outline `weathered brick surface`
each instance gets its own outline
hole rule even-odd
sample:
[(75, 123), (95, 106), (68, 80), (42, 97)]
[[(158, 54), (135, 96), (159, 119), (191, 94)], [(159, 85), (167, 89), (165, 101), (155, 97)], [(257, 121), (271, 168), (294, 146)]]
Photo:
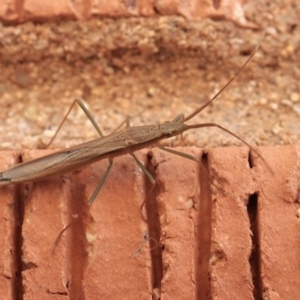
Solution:
[(211, 256), (210, 260), (212, 297), (214, 299), (238, 299), (242, 294), (244, 299), (253, 299), (252, 288), (253, 288), (249, 260), (251, 249), (251, 237), (250, 226), (246, 206), (248, 201), (249, 195), (255, 192), (255, 186), (252, 180), (251, 171), (248, 164), (248, 154), (249, 150), (246, 148), (235, 148), (233, 147), (229, 149), (219, 148), (210, 150), (211, 175), (216, 186), (212, 187), (213, 191), (212, 196), (212, 217)]
[[(17, 255), (16, 250), (16, 228), (18, 221), (15, 217), (16, 213), (16, 205), (15, 201), (16, 197), (16, 191), (13, 186), (0, 187), (0, 210), (1, 214), (0, 223), (0, 238), (1, 242), (0, 253), (0, 267), (1, 271), (0, 282), (0, 299), (14, 299), (18, 293), (13, 290), (17, 287), (16, 281), (18, 276), (20, 276), (18, 263), (15, 259)], [(0, 153), (0, 170), (6, 169), (10, 166), (12, 166), (18, 162), (18, 153), (14, 152), (2, 151)]]
[(71, 1), (66, 0), (60, 1), (43, 1), (29, 0), (25, 0), (21, 9), (20, 16), (23, 21), (28, 20), (45, 20), (66, 19), (70, 19), (75, 18), (75, 13), (74, 8)]
[[(195, 270), (197, 263), (196, 258), (197, 246), (197, 216), (195, 208), (199, 202), (199, 183), (196, 175), (198, 167), (196, 162), (161, 151), (154, 151), (152, 161), (155, 171), (158, 191), (156, 198), (151, 200), (157, 200), (158, 214), (157, 220), (160, 224), (160, 246), (161, 248), (163, 277), (161, 283), (161, 295), (162, 299), (194, 299), (196, 291), (195, 286)], [(201, 157), (201, 152), (197, 149), (192, 149), (187, 153), (194, 154), (197, 158)]]
[[(23, 243), (22, 246), (22, 254), (23, 270), (22, 274), (24, 291), (24, 299), (63, 299), (62, 295), (66, 295), (67, 291), (66, 286), (68, 280), (65, 276), (64, 271), (66, 244), (63, 236), (62, 239), (54, 249), (56, 238), (65, 225), (62, 218), (62, 214), (66, 208), (65, 203), (67, 197), (68, 191), (65, 187), (64, 180), (58, 176), (50, 179), (38, 181), (33, 183), (25, 184), (23, 193), (24, 211), (24, 218), (22, 230)], [(27, 161), (42, 156), (52, 151), (32, 151), (30, 152), (25, 152), (23, 156), (23, 161)]]
[(254, 162), (259, 170), (257, 173), (257, 184), (259, 188), (258, 209), (259, 219), (258, 217), (260, 248), (261, 272), (263, 294), (266, 299), (296, 299), (299, 297), (300, 285), (300, 230), (299, 176), (299, 158), (300, 150), (299, 146), (285, 146), (283, 147), (266, 147), (260, 148), (261, 153), (270, 165), (274, 174), (270, 174), (262, 164), (256, 158)]
[[(142, 220), (140, 208), (143, 202), (145, 195), (142, 172), (131, 156), (126, 156), (121, 158), (116, 158), (110, 173), (104, 185), (90, 210), (90, 219), (87, 226), (86, 233), (88, 241), (87, 252), (87, 263), (83, 279), (83, 286), (86, 299), (131, 299), (149, 299), (151, 290), (151, 286), (149, 252), (148, 243), (145, 243), (138, 252), (141, 242), (143, 245), (143, 237), (147, 232), (147, 224)], [(90, 173), (87, 179), (86, 195), (88, 199), (108, 166), (108, 162), (104, 161), (93, 165)], [(145, 161), (145, 156), (139, 154), (140, 160)]]
[(49, 1), (27, 0), (22, 2), (18, 1), (7, 0), (0, 3), (0, 19), (5, 22), (16, 23), (30, 21), (73, 20), (71, 19), (87, 20), (93, 17), (129, 17), (133, 16), (150, 17), (165, 15), (181, 15), (191, 19), (198, 19), (207, 17), (231, 19), (242, 24), (246, 22), (240, 0), (221, 1), (217, 6), (214, 1), (200, 0), (202, 1), (194, 0), (185, 1), (165, 0), (160, 1), (148, 0), (138, 0), (134, 1), (130, 0), (122, 1), (123, 0), (101, 1), (96, 0), (86, 1), (72, 1), (68, 0), (58, 1)]
[[(0, 254), (4, 273), (0, 282), (2, 295), (7, 299), (16, 294), (15, 287), (23, 295), (23, 299), (122, 299), (125, 294), (127, 299), (149, 299), (149, 297), (165, 299), (250, 299), (261, 297), (272, 299), (297, 299), (300, 284), (299, 237), (299, 146), (258, 148), (273, 172), (254, 154), (249, 158), (249, 149), (236, 147), (211, 149), (208, 153), (207, 161), (201, 160), (209, 170), (211, 180), (207, 179), (207, 174), (198, 163), (155, 149), (151, 151), (151, 159), (147, 162), (146, 152), (138, 154), (140, 158), (154, 175), (157, 183), (154, 189), (130, 155), (116, 158), (111, 171), (100, 193), (90, 209), (86, 210), (86, 203), (107, 167), (108, 161), (103, 161), (71, 174), (20, 186), (20, 191), (14, 196), (18, 188), (13, 186), (1, 186), (2, 223), (0, 229), (4, 247)], [(11, 239), (16, 217), (10, 210), (16, 201), (24, 201), (24, 218), (22, 226), (22, 242), (19, 251), (9, 251), (16, 248)], [(17, 153), (1, 152), (1, 170), (16, 160)], [(52, 251), (59, 233), (77, 214), (76, 222), (62, 235), (53, 254)], [(12, 270), (16, 270), (16, 261), (23, 262), (19, 269), (22, 279), (17, 286)], [(201, 149), (185, 148), (180, 150), (190, 153), (201, 159), (203, 153)], [(34, 151), (23, 154), (24, 160), (43, 155), (46, 151)], [(148, 199), (142, 214), (148, 218), (148, 226), (142, 219), (140, 207), (144, 199)]]
[[(211, 151), (211, 158), (212, 176), (222, 184), (222, 189), (216, 189), (213, 195), (214, 203), (212, 226), (212, 255), (217, 257), (212, 265), (212, 291), (213, 299), (237, 299), (241, 293), (245, 299), (252, 299), (252, 297), (264, 297), (268, 299), (294, 299), (298, 297), (300, 284), (299, 277), (300, 273), (299, 246), (300, 235), (299, 230), (299, 202), (298, 198), (299, 174), (299, 148), (292, 146), (282, 147), (263, 147), (258, 149), (272, 171), (267, 166), (259, 157), (253, 154), (253, 167), (249, 167), (247, 150), (234, 148), (224, 149), (220, 148)], [(257, 206), (255, 210), (249, 213), (250, 197), (257, 192)], [(257, 233), (250, 229), (251, 214), (255, 214)], [(254, 234), (257, 242), (250, 241)], [(254, 251), (255, 256), (251, 257), (250, 251)]]

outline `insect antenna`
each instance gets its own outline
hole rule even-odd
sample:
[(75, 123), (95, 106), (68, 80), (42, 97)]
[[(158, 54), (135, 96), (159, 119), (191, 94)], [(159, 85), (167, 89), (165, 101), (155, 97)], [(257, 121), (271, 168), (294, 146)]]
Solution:
[(209, 100), (205, 102), (202, 106), (186, 117), (181, 121), (185, 122), (191, 119), (205, 108), (211, 104), (224, 90), (231, 84), (231, 82), (235, 80), (235, 78), (239, 76), (239, 75), (253, 57), (257, 51), (265, 35), (265, 29), (262, 33), (258, 43), (248, 58), (242, 66), (238, 71), (237, 73), (233, 75), (230, 79), (214, 96)]

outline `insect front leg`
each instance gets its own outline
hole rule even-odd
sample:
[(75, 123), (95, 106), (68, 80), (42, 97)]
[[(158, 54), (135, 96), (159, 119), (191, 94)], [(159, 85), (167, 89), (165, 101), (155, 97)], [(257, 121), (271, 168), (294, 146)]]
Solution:
[(69, 109), (67, 113), (64, 117), (62, 121), (59, 126), (54, 135), (50, 141), (46, 146), (45, 148), (48, 148), (52, 144), (58, 133), (62, 127), (66, 120), (76, 103), (77, 103), (82, 110), (88, 118), (94, 127), (97, 131), (100, 136), (100, 137), (104, 137), (104, 136), (100, 128), (97, 124), (95, 120), (84, 104), (82, 100), (83, 99), (75, 99)]

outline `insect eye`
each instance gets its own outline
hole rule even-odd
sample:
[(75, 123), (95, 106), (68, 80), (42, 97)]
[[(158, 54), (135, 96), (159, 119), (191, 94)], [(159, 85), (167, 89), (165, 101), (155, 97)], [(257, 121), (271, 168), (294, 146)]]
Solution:
[(173, 133), (171, 132), (167, 132), (166, 135), (167, 139), (168, 138), (173, 136)]

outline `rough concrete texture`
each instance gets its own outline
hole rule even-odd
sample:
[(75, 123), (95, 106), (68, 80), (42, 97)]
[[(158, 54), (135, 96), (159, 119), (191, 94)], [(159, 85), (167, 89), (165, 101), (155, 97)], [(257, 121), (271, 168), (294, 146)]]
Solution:
[[(208, 107), (195, 116), (191, 123), (215, 122), (236, 133), (252, 145), (298, 144), (300, 132), (299, 122), (300, 108), (300, 76), (298, 20), (300, 13), (300, 3), (292, 1), (249, 1), (243, 8), (248, 19), (254, 22), (261, 30), (256, 31), (238, 27), (230, 22), (218, 22), (207, 19), (192, 21), (179, 16), (162, 16), (158, 18), (93, 18), (89, 21), (29, 22), (11, 26), (1, 25), (0, 65), (1, 69), (0, 78), (0, 131), (1, 149), (37, 149), (40, 140), (47, 143), (76, 97), (83, 98), (88, 108), (105, 134), (109, 134), (128, 116), (132, 117), (131, 125), (155, 124), (174, 119), (180, 113), (189, 114), (214, 95), (241, 67), (259, 41), (262, 29), (266, 28), (266, 34), (255, 56), (234, 82)], [(56, 138), (54, 147), (61, 148), (80, 143), (97, 137), (97, 133), (80, 110), (75, 108), (69, 117), (67, 124)], [(183, 139), (166, 140), (169, 146), (187, 146), (208, 147), (241, 144), (236, 139), (213, 128), (186, 131)], [(220, 1), (222, 5), (233, 1)]]
[[(202, 164), (159, 150), (143, 151), (137, 155), (156, 179), (156, 185), (152, 185), (130, 156), (123, 156), (115, 160), (112, 170), (97, 198), (91, 207), (87, 208), (86, 203), (107, 167), (107, 161), (102, 161), (84, 169), (70, 174), (19, 186), (4, 186), (0, 188), (3, 210), (9, 212), (9, 208), (22, 204), (23, 208), (18, 212), (10, 213), (1, 230), (5, 246), (15, 250), (9, 254), (3, 249), (1, 261), (5, 268), (2, 293), (10, 299), (124, 299), (125, 294), (127, 299), (226, 299), (298, 299), (300, 283), (300, 267), (299, 244), (300, 240), (299, 167), (300, 148), (295, 146), (259, 147), (256, 153), (245, 148), (216, 148), (205, 152), (196, 148), (181, 148), (175, 149), (196, 156)], [(17, 161), (18, 153), (1, 152), (1, 169)], [(48, 151), (39, 151), (22, 153), (23, 160), (43, 155)], [(14, 223), (22, 219), (21, 229), (16, 231)], [(21, 276), (19, 281), (10, 273), (15, 269)], [(73, 220), (72, 225), (57, 239), (60, 232)], [(12, 234), (18, 238), (11, 239)]]

